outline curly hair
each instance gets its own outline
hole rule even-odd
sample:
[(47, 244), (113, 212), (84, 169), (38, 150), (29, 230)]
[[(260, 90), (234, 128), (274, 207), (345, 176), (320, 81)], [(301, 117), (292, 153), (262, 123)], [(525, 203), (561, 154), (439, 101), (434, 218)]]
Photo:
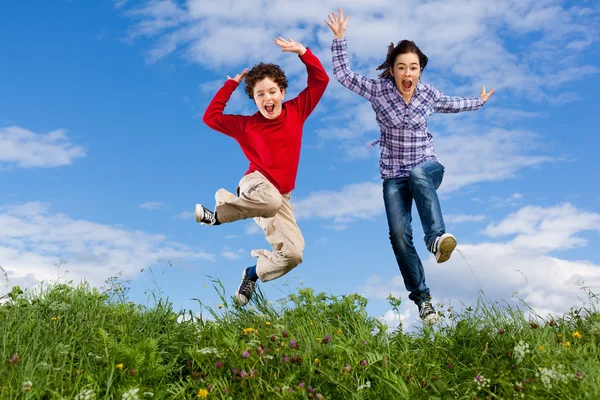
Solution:
[(256, 83), (268, 77), (276, 83), (282, 91), (288, 87), (288, 82), (284, 72), (278, 65), (269, 63), (260, 63), (248, 71), (245, 77), (245, 91), (252, 100), (254, 97), (254, 87)]
[(415, 53), (419, 58), (421, 73), (426, 66), (429, 58), (417, 47), (414, 41), (406, 40), (401, 40), (395, 47), (392, 41), (388, 47), (388, 53), (385, 62), (379, 66), (376, 70), (384, 70), (378, 77), (388, 79), (393, 79), (393, 77), (390, 73), (388, 69), (393, 68), (395, 60), (398, 55), (409, 53)]

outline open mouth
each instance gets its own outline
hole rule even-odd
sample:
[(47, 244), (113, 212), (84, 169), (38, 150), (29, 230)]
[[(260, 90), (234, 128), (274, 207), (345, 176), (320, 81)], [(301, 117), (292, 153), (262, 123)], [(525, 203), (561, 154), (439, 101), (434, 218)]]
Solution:
[(275, 105), (273, 104), (268, 104), (270, 105), (265, 105), (265, 109), (267, 112), (268, 113), (273, 113), (275, 108)]
[(412, 81), (410, 80), (403, 80), (402, 82), (402, 86), (403, 88), (408, 90), (409, 89), (410, 89), (412, 85)]

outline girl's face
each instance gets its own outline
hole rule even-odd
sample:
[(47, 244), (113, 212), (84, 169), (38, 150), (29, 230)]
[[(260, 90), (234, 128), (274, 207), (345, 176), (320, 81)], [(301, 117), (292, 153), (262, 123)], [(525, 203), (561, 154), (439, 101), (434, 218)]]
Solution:
[(253, 98), (261, 114), (268, 119), (275, 119), (282, 113), (282, 103), (284, 99), (285, 91), (280, 88), (274, 81), (267, 77), (256, 83), (253, 90), (254, 94)]
[(393, 68), (390, 68), (390, 72), (393, 76), (395, 80), (397, 88), (404, 97), (411, 97), (414, 92), (421, 74), (421, 70), (418, 55), (414, 53), (403, 53), (405, 54), (400, 54), (396, 57)]

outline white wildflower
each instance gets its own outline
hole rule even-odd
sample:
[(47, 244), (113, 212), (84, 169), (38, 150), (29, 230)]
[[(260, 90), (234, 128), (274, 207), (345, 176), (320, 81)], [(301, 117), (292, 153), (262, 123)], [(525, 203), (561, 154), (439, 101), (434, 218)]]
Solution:
[(198, 350), (198, 353), (203, 354), (213, 354), (217, 356), (220, 356), (220, 352), (217, 348), (211, 347), (207, 347)]
[(516, 363), (518, 363), (522, 362), (524, 358), (527, 353), (530, 353), (530, 348), (529, 344), (522, 341), (519, 341), (515, 346), (513, 351), (513, 355)]
[(482, 375), (477, 375), (474, 379), (474, 381), (480, 389), (481, 388), (489, 388), (491, 382), (490, 379), (486, 378)]
[(357, 391), (359, 391), (366, 388), (370, 388), (371, 387), (371, 383), (370, 381), (366, 381), (366, 383), (358, 386)]
[(30, 381), (24, 381), (22, 385), (23, 390), (27, 392), (31, 390), (32, 386), (32, 382)]
[(95, 395), (91, 389), (83, 389), (75, 398), (75, 400), (89, 400), (93, 399)]
[(144, 392), (143, 395), (145, 397), (153, 397), (154, 395), (154, 393), (152, 392)]
[(540, 378), (542, 382), (547, 389), (552, 389), (553, 387), (567, 382), (569, 378), (562, 370), (562, 365), (558, 364), (554, 369), (550, 368), (546, 368), (540, 367), (538, 372), (536, 373), (536, 377)]
[(134, 388), (129, 390), (122, 395), (122, 400), (139, 400), (139, 398), (137, 394), (139, 390), (139, 388)]

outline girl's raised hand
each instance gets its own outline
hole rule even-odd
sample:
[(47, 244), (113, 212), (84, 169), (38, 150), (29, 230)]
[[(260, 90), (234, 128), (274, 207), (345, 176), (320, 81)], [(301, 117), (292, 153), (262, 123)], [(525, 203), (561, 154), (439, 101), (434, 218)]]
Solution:
[(491, 90), (492, 91), (486, 93), (486, 91), (485, 86), (482, 86), (482, 90), (480, 94), (480, 96), (485, 104), (490, 96), (494, 93), (496, 89), (495, 88)]
[(306, 52), (306, 48), (300, 42), (296, 42), (292, 39), (286, 40), (281, 36), (273, 41), (277, 44), (277, 45), (281, 47), (283, 52), (293, 52), (301, 56)]
[(241, 72), (242, 73), (236, 74), (234, 78), (231, 78), (228, 74), (227, 78), (235, 81), (239, 84), (242, 81), (246, 74), (248, 70), (248, 67)]
[(343, 38), (345, 35), (345, 31), (347, 24), (349, 16), (344, 17), (341, 9), (338, 9), (339, 15), (334, 14), (328, 15), (329, 21), (325, 20), (324, 22), (332, 29), (335, 38)]

